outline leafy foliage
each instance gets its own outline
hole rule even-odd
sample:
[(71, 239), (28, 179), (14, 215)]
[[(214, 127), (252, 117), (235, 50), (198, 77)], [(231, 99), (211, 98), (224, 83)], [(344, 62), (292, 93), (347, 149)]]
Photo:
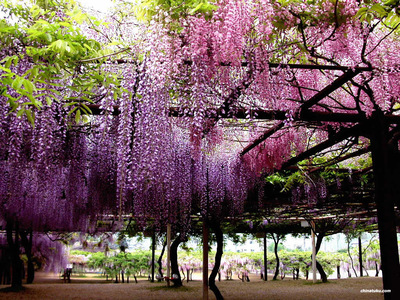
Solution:
[(175, 21), (193, 15), (202, 15), (209, 19), (211, 18), (212, 12), (218, 8), (218, 7), (212, 4), (206, 0), (191, 0), (187, 1), (179, 0), (175, 1), (163, 0), (142, 0), (136, 7), (137, 18), (140, 20), (145, 20), (147, 21), (154, 20), (155, 15), (158, 19), (159, 17), (158, 21), (162, 21), (168, 23), (168, 19), (164, 18), (168, 15), (168, 17)]
[[(95, 40), (87, 37), (80, 27), (87, 22), (100, 25), (100, 21), (88, 16), (81, 11), (74, 1), (46, 1), (46, 5), (39, 5), (27, 2), (13, 3), (13, 1), (1, 0), (2, 14), (8, 17), (0, 21), (0, 51), (3, 57), (0, 63), (0, 87), (1, 95), (7, 98), (7, 102), (11, 109), (18, 116), (25, 115), (33, 125), (36, 111), (46, 105), (50, 105), (55, 101), (61, 102), (71, 108), (70, 114), (75, 112), (77, 124), (81, 120), (80, 116), (91, 112), (86, 104), (92, 102), (92, 98), (98, 94), (96, 88), (100, 85), (119, 85), (119, 79), (107, 72), (101, 67), (108, 55), (112, 53), (111, 49)], [(118, 89), (114, 90), (118, 94)]]
[(125, 253), (121, 252), (117, 254), (111, 256), (107, 256), (102, 252), (97, 252), (90, 254), (88, 263), (88, 267), (101, 270), (106, 274), (112, 278), (113, 278), (122, 271), (128, 276), (132, 276), (141, 274), (145, 274), (149, 272), (150, 265), (149, 263), (151, 256), (149, 252), (141, 251), (143, 252)]

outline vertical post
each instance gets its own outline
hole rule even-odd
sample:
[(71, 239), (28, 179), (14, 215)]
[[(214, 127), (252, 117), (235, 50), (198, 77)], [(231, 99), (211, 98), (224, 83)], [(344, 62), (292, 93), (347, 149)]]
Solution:
[(264, 236), (264, 281), (265, 281), (269, 280), (267, 278), (267, 240), (266, 236), (267, 234), (265, 231)]
[(363, 266), (362, 261), (363, 263), (362, 254), (362, 248), (361, 237), (361, 233), (360, 236), (358, 238), (359, 253), (359, 257), (360, 273), (360, 277), (363, 277)]
[(203, 300), (208, 300), (208, 240), (209, 232), (208, 227), (205, 220), (203, 222), (203, 281)]
[(312, 240), (312, 265), (313, 279), (313, 283), (316, 283), (316, 255), (315, 238), (315, 225), (314, 221), (311, 221), (311, 225), (312, 229), (311, 228)]
[(171, 238), (171, 225), (169, 222), (167, 225), (167, 279), (168, 277), (167, 284), (168, 288), (170, 285), (170, 280), (169, 278), (171, 277), (170, 264), (170, 256)]
[(152, 267), (151, 271), (152, 273), (151, 282), (154, 282), (155, 266), (155, 249), (156, 245), (154, 244), (156, 244), (155, 239), (155, 231), (153, 231), (152, 240)]

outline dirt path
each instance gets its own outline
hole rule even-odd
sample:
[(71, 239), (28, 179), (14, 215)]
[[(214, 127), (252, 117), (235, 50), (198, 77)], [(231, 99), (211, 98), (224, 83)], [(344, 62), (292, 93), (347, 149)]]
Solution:
[[(4, 300), (19, 299), (35, 300), (60, 299), (90, 299), (97, 300), (108, 299), (117, 300), (122, 299), (155, 300), (202, 299), (202, 282), (197, 280), (187, 283), (180, 289), (166, 288), (164, 283), (152, 283), (146, 280), (140, 280), (137, 284), (133, 282), (116, 284), (102, 279), (80, 278), (73, 278), (71, 283), (65, 283), (56, 276), (42, 275), (36, 277), (36, 282), (31, 285), (24, 285), (24, 290), (19, 292), (5, 292), (6, 286), (0, 286), (0, 299)], [(382, 278), (353, 278), (337, 280), (331, 280), (325, 284), (320, 283), (314, 284), (310, 281), (289, 279), (281, 281), (272, 281), (264, 282), (254, 276), (250, 282), (242, 282), (238, 280), (217, 282), (217, 284), (225, 298), (229, 300), (251, 300), (266, 299), (270, 300), (321, 299), (383, 299), (383, 294), (376, 291), (382, 289)], [(215, 299), (210, 290), (210, 299)], [(362, 293), (361, 290), (369, 290)]]

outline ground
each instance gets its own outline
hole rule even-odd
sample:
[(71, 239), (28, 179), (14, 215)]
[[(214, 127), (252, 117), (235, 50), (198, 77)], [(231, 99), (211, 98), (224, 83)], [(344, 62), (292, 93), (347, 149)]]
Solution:
[[(34, 284), (24, 286), (24, 290), (17, 292), (10, 292), (7, 286), (0, 285), (0, 299), (5, 300), (24, 299), (28, 300), (67, 299), (86, 299), (100, 300), (104, 299), (121, 300), (126, 299), (155, 300), (202, 299), (202, 284), (200, 280), (185, 282), (183, 287), (178, 289), (167, 288), (165, 283), (152, 283), (144, 279), (139, 280), (137, 284), (133, 281), (129, 283), (120, 283), (116, 284), (102, 279), (89, 277), (83, 278), (72, 277), (71, 283), (65, 283), (56, 275), (38, 273)], [(269, 299), (283, 300), (308, 299), (383, 299), (383, 294), (376, 291), (382, 289), (382, 278), (369, 277), (332, 280), (325, 284), (319, 283), (314, 284), (310, 281), (289, 279), (264, 282), (254, 275), (250, 277), (250, 282), (242, 282), (238, 280), (216, 282), (226, 300), (246, 300)], [(213, 292), (209, 291), (209, 299), (215, 299)], [(368, 290), (368, 292), (361, 292), (361, 290)]]

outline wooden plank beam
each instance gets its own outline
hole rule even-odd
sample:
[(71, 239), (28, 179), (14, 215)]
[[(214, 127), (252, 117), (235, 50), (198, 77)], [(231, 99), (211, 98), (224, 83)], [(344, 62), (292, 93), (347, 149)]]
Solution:
[(324, 88), (305, 102), (300, 106), (300, 114), (301, 114), (308, 109), (330, 94), (334, 91), (353, 78), (361, 72), (359, 69), (351, 69), (346, 71), (346, 72), (336, 79), (330, 84)]
[[(284, 69), (286, 68), (293, 69), (316, 70), (337, 70), (344, 71), (353, 70), (358, 72), (367, 71), (372, 71), (372, 67), (352, 67), (346, 66), (326, 65), (322, 65), (300, 64), (293, 64), (279, 63), (275, 63), (269, 62), (267, 64), (270, 69), (276, 68), (280, 68)], [(232, 62), (220, 62), (219, 65), (228, 67), (232, 66)], [(242, 61), (240, 65), (242, 67), (247, 67), (250, 63), (246, 61)], [(186, 65), (192, 65), (193, 61), (189, 60), (185, 60), (182, 62)]]
[(242, 156), (257, 146), (265, 140), (276, 132), (280, 130), (285, 125), (283, 121), (279, 121), (278, 123), (274, 125), (274, 126), (266, 131), (260, 136), (250, 144), (244, 148), (240, 154), (240, 156)]
[[(365, 117), (357, 113), (335, 113), (319, 111), (305, 111), (302, 116), (293, 116), (295, 121), (318, 122), (332, 122), (355, 123), (365, 120)], [(239, 108), (231, 112), (219, 112), (219, 118), (224, 119), (231, 119), (268, 120), (287, 120), (286, 111), (278, 110), (271, 110), (253, 109), (249, 111), (247, 109)], [(188, 108), (174, 107), (170, 107), (168, 114), (171, 117), (194, 117), (194, 111)], [(91, 111), (91, 115), (100, 115), (105, 114), (105, 110), (100, 108), (100, 105), (96, 104), (87, 104)], [(389, 114), (384, 117), (388, 124), (400, 124), (400, 115)], [(217, 114), (214, 109), (206, 109), (205, 116), (207, 118), (215, 118)], [(110, 113), (115, 116), (120, 114), (119, 106), (115, 105)]]
[(282, 165), (281, 169), (285, 169), (290, 166), (300, 161), (318, 153), (350, 137), (358, 134), (362, 128), (360, 124), (358, 124), (352, 127), (341, 129), (341, 130), (329, 138), (325, 141), (313, 147), (290, 159)]

